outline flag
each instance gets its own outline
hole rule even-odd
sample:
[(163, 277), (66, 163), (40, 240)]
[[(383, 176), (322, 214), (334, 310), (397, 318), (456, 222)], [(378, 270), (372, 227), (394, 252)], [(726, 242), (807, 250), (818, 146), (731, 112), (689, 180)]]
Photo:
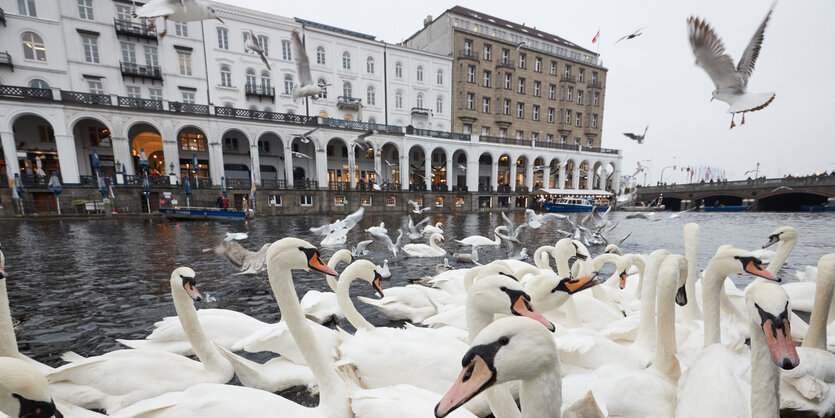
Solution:
[(596, 43), (598, 41), (600, 33), (600, 29), (598, 29), (598, 30), (592, 41), (592, 43)]

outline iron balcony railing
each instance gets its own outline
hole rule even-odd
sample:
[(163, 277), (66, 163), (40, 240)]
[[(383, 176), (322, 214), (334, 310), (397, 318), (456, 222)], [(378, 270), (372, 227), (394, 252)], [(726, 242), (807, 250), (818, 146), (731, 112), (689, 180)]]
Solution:
[(114, 26), (117, 35), (121, 35), (143, 39), (152, 40), (157, 41), (157, 32), (155, 28), (151, 28), (148, 24), (143, 21), (141, 22), (137, 22), (115, 18), (114, 19)]
[(399, 126), (380, 124), (332, 118), (321, 118), (321, 125), (340, 128), (344, 128), (362, 130), (376, 130), (376, 131), (394, 134), (403, 134), (403, 128)]
[(257, 85), (249, 84), (245, 84), (245, 95), (250, 96), (266, 97), (275, 98), (275, 88)]
[(497, 189), (498, 192), (510, 192), (511, 190), (511, 186), (509, 185), (499, 185)]
[(111, 95), (77, 92), (61, 90), (61, 100), (65, 102), (85, 104), (87, 105), (112, 106)]
[(433, 184), (431, 189), (432, 189), (433, 192), (448, 192), (449, 190), (448, 186), (445, 184)]
[(251, 187), (251, 179), (225, 179), (226, 183), (228, 189), (244, 189), (249, 190)]
[(464, 49), (466, 50), (460, 50), (458, 54), (458, 58), (471, 59), (477, 61), (479, 61), (479, 57), (477, 53), (476, 53), (472, 50), (468, 50)]
[(195, 104), (189, 103), (173, 102), (169, 102), (169, 110), (173, 112), (187, 113), (200, 114), (209, 114), (209, 109), (208, 105)]
[(12, 58), (8, 51), (3, 51), (5, 52), (0, 52), (0, 65), (4, 65), (9, 66), (12, 72), (14, 71), (14, 66)]
[(221, 117), (226, 117), (242, 119), (250, 119), (289, 123), (308, 125), (313, 125), (317, 124), (317, 118), (303, 115), (281, 113), (226, 107), (215, 107), (215, 115)]
[(318, 181), (314, 180), (306, 179), (295, 179), (294, 181), (293, 188), (297, 190), (318, 190)]
[(502, 68), (506, 69), (515, 70), (515, 66), (509, 61), (498, 61), (496, 65), (496, 69), (502, 69)]
[(615, 155), (619, 154), (619, 150), (615, 149), (602, 148), (594, 147), (584, 147), (582, 150), (584, 151), (596, 153), (610, 154), (614, 154)]
[(120, 68), (122, 76), (138, 77), (143, 79), (163, 81), (162, 74), (159, 66), (141, 65), (129, 62), (120, 62)]
[(410, 184), (409, 187), (409, 191), (419, 191), (417, 192), (423, 191), (427, 191), (427, 188), (425, 184)]
[(0, 85), (0, 96), (20, 98), (31, 100), (45, 100), (50, 101), (54, 100), (53, 94), (51, 89), (30, 88), (28, 87), (10, 86)]
[(261, 179), (261, 189), (286, 189), (287, 185), (286, 180), (280, 179)]
[(398, 183), (384, 182), (384, 183), (380, 185), (380, 190), (383, 191), (400, 191), (401, 187), (400, 183)]
[(557, 143), (555, 142), (543, 142), (537, 141), (535, 144), (536, 147), (546, 148), (559, 149), (578, 151), (580, 146), (577, 145)]
[(572, 83), (576, 81), (576, 76), (572, 75), (566, 76), (567, 75), (563, 75), (562, 77), (561, 75), (560, 81), (565, 82), (572, 82)]
[(349, 110), (358, 110), (361, 105), (361, 100), (357, 98), (351, 97), (342, 96), (338, 96), (337, 105), (338, 109)]
[(493, 191), (493, 187), (490, 185), (479, 184), (478, 189), (479, 192), (491, 192)]
[(465, 185), (456, 185), (452, 187), (452, 191), (455, 192), (466, 192), (468, 191), (468, 187)]
[(349, 190), (351, 189), (350, 184), (349, 182), (341, 181), (329, 181), (328, 186), (329, 190)]
[(429, 116), (432, 110), (424, 108), (420, 107), (413, 107), (411, 110), (411, 115), (414, 116)]
[(488, 136), (484, 135), (480, 137), (480, 142), (495, 143), (512, 145), (527, 146), (531, 146), (532, 142), (530, 139), (520, 139), (504, 137), (500, 137)]
[(146, 99), (135, 97), (129, 97), (119, 96), (117, 102), (119, 107), (124, 107), (136, 109), (152, 110), (157, 111), (162, 111), (163, 109), (162, 101), (158, 100)]
[(587, 84), (588, 89), (589, 88), (593, 88), (602, 89), (602, 83), (598, 81), (594, 81)]
[(449, 139), (465, 141), (471, 141), (471, 137), (469, 134), (446, 132), (443, 131), (415, 128), (412, 126), (406, 126), (406, 133), (408, 134), (427, 137), (431, 137), (445, 139)]

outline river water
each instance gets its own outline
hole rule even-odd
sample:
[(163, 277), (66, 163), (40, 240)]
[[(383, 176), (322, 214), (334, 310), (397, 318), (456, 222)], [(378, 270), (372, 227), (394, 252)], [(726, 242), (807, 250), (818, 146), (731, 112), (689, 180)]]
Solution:
[[(334, 220), (328, 216), (260, 218), (250, 222), (168, 222), (160, 219), (28, 220), (0, 221), (0, 241), (6, 257), (7, 285), (13, 317), (21, 322), (16, 332), (21, 352), (53, 366), (61, 364), (60, 355), (69, 349), (88, 357), (121, 348), (115, 338), (144, 338), (161, 318), (175, 314), (169, 288), (170, 271), (182, 265), (191, 266), (197, 273), (197, 285), (208, 301), (197, 303), (198, 308), (224, 308), (240, 311), (264, 321), (277, 322), (281, 317), (263, 273), (263, 277), (232, 275), (238, 271), (229, 263), (201, 250), (217, 243), (225, 232), (247, 232), (250, 238), (240, 243), (253, 251), (262, 245), (290, 235), (318, 244), (319, 240), (307, 230)], [(660, 220), (625, 219), (625, 213), (611, 213), (610, 220), (618, 225), (607, 236), (615, 242), (629, 233), (633, 234), (622, 245), (623, 252), (648, 253), (659, 247), (683, 254), (682, 226), (689, 221), (701, 224), (700, 269), (721, 244), (730, 244), (751, 250), (760, 248), (772, 231), (783, 225), (793, 226), (799, 231), (799, 242), (780, 275), (786, 281), (795, 281), (794, 271), (816, 263), (821, 256), (834, 250), (835, 213), (704, 213), (692, 212), (670, 219), (670, 213), (659, 214)], [(453, 240), (476, 234), (493, 237), (492, 230), (503, 222), (499, 214), (480, 213), (461, 215), (430, 214), (432, 222), (444, 222), (447, 252), (467, 252)], [(390, 266), (393, 276), (383, 287), (406, 285), (408, 280), (432, 274), (441, 258), (400, 258)], [(405, 214), (367, 215), (349, 235), (349, 244), (371, 238), (363, 229), (384, 221), (391, 235), (396, 236), (396, 228), (408, 221)], [(570, 229), (563, 220), (521, 233), (520, 239), (531, 252), (540, 245), (553, 244), (558, 237), (555, 229)], [(323, 275), (299, 272), (294, 275), (299, 296), (309, 289), (328, 290)], [(355, 300), (358, 308), (375, 326), (389, 324), (387, 319), (368, 306)], [(508, 256), (505, 248), (482, 248), (479, 253), (482, 263)], [(392, 259), (381, 244), (374, 243), (367, 258), (381, 265), (384, 258)], [(352, 295), (374, 296), (372, 288), (359, 280), (351, 288)], [(743, 286), (753, 278), (742, 275), (734, 280)], [(327, 259), (336, 249), (324, 248), (321, 254)], [(601, 253), (604, 247), (592, 247), (592, 256)], [(453, 267), (467, 267), (451, 261)], [(521, 222), (521, 212), (513, 217)], [(347, 322), (338, 324), (349, 329)]]

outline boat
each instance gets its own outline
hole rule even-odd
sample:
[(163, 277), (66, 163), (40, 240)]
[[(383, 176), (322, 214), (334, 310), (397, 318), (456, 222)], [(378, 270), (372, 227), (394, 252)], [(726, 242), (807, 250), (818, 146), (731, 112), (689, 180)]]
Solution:
[(801, 210), (804, 211), (809, 211), (813, 212), (822, 211), (835, 211), (835, 205), (819, 204), (821, 205), (801, 205)]
[(188, 208), (161, 208), (157, 210), (168, 219), (177, 220), (247, 220), (247, 213), (244, 211), (239, 211), (231, 209), (208, 207), (192, 207)]
[(666, 207), (662, 204), (657, 206), (645, 206), (641, 205), (631, 206), (617, 206), (617, 210), (621, 211), (632, 212), (649, 212), (664, 211)]
[(600, 202), (595, 202), (591, 197), (575, 197), (571, 198), (558, 198), (553, 201), (544, 203), (543, 205), (543, 209), (548, 212), (588, 212), (595, 208), (600, 211), (604, 211), (608, 209), (608, 205)]
[(706, 206), (702, 209), (707, 212), (740, 212), (749, 210), (752, 206), (746, 206), (724, 205), (720, 205), (716, 206)]

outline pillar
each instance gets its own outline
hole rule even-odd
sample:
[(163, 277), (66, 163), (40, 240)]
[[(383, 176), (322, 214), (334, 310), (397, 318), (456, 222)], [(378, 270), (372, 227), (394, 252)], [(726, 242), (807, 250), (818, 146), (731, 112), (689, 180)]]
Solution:
[[(19, 173), (20, 171), (17, 155), (16, 145), (14, 139), (14, 134), (11, 132), (0, 132), (0, 141), (2, 144), (6, 166), (8, 179), (10, 183), (7, 187), (12, 187), (11, 183), (15, 173)], [(46, 174), (51, 175), (51, 172)]]
[[(529, 191), (533, 191), (533, 179), (534, 181), (533, 165), (529, 160), (528, 163), (526, 167), (525, 186), (527, 187)], [(544, 172), (543, 170), (543, 174), (544, 176)]]
[(356, 158), (354, 153), (355, 151), (352, 146), (348, 146), (348, 162), (349, 184), (350, 188), (353, 189), (356, 187)]
[(466, 175), (467, 187), (469, 192), (477, 192), (478, 190), (479, 164), (478, 159), (472, 160), (468, 159), (466, 164), (467, 170)]
[(291, 145), (284, 148), (284, 164), (286, 184), (287, 188), (291, 188), (294, 186), (293, 179), (293, 158)]
[(620, 180), (621, 176), (619, 167), (616, 163), (614, 166), (614, 170), (612, 178), (613, 183), (612, 184), (612, 190), (616, 193), (620, 193)]
[(586, 189), (589, 190), (593, 190), (593, 186), (595, 173), (594, 170), (593, 166), (589, 165), (589, 169), (587, 171), (587, 182)]
[(316, 180), (319, 188), (327, 188), (328, 186), (326, 182), (328, 178), (327, 173), (328, 166), (327, 165), (327, 153), (325, 148), (316, 148), (315, 153), (314, 159), (315, 167), (315, 173), (311, 173), (309, 177), (313, 177), (315, 174), (315, 178), (308, 178), (311, 180)]
[(381, 150), (375, 147), (374, 150), (374, 169), (376, 174), (375, 179), (375, 184), (383, 184), (386, 178), (383, 174), (382, 169), (382, 165), (381, 167), (382, 161)]
[(608, 177), (607, 169), (605, 165), (603, 165), (602, 167), (601, 165), (601, 170), (600, 179), (599, 190), (606, 190), (607, 177)]
[(211, 181), (213, 185), (221, 185), (221, 177), (225, 176), (222, 150), (222, 145), (218, 142), (209, 142), (209, 168)]
[(400, 171), (400, 180), (401, 190), (408, 191), (409, 187), (409, 181), (410, 167), (408, 159), (408, 151), (400, 153), (399, 169)]
[(492, 161), (491, 174), (491, 186), (493, 191), (497, 191), (498, 185), (498, 160), (494, 157)]
[(174, 163), (174, 173), (179, 179), (179, 152), (176, 139), (167, 139), (163, 138), (163, 151), (165, 162), (165, 169), (166, 173), (169, 177), (173, 173), (169, 173), (171, 163)]
[[(61, 173), (60, 173), (64, 183), (76, 184), (80, 182), (80, 177), (78, 163), (76, 156), (76, 150), (74, 138), (69, 135), (56, 135), (55, 138)], [(17, 157), (15, 156), (14, 161), (17, 162)]]
[(452, 153), (451, 155), (447, 150), (446, 155), (446, 177), (445, 182), (450, 191), (452, 190), (453, 178), (456, 178), (455, 184), (457, 187), (457, 176), (455, 175), (457, 171), (457, 166), (453, 162)]
[(558, 180), (556, 186), (557, 189), (563, 189), (565, 188), (566, 172), (565, 166), (566, 162), (565, 161), (561, 161), (558, 170)]
[[(114, 159), (125, 167), (125, 171), (127, 175), (136, 175), (135, 169), (133, 166), (133, 160), (131, 156), (129, 142), (128, 138), (118, 137), (111, 137)], [(177, 162), (174, 164), (178, 166)]]
[(576, 190), (580, 189), (579, 188), (580, 172), (580, 165), (575, 162), (574, 167), (572, 174), (572, 182), (571, 189)]
[(432, 168), (431, 151), (425, 154), (425, 163), (424, 167), (425, 173), (425, 182), (426, 190), (431, 190), (432, 182)]
[(260, 156), (257, 143), (250, 146), (251, 168), (252, 173), (251, 180), (253, 180), (257, 186), (261, 186), (260, 160)]
[(517, 159), (515, 158), (510, 158), (510, 177), (509, 182), (510, 186), (510, 190), (515, 192), (516, 188), (516, 181), (517, 165), (516, 163)]

